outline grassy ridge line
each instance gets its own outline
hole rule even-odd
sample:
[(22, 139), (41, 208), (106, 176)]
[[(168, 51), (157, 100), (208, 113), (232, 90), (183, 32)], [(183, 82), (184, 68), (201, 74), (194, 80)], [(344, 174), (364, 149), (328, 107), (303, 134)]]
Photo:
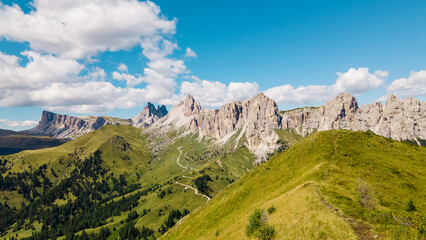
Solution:
[[(369, 133), (332, 130), (315, 134), (281, 154), (251, 171), (241, 179), (214, 198), (196, 214), (191, 214), (180, 226), (169, 233), (164, 239), (246, 239), (244, 232), (248, 217), (255, 208), (267, 208), (273, 204), (278, 208), (268, 221), (277, 228), (277, 239), (356, 239), (355, 231), (341, 218), (327, 209), (321, 202), (321, 198), (316, 191), (317, 187), (325, 198), (342, 212), (355, 218), (367, 220), (373, 227), (373, 232), (380, 232), (384, 237), (393, 235), (393, 226), (399, 227), (392, 220), (380, 219), (380, 216), (397, 214), (405, 209), (408, 201), (412, 198), (419, 212), (425, 213), (426, 179), (425, 148), (402, 142), (398, 142)], [(375, 202), (374, 208), (370, 209), (360, 205), (359, 185), (365, 182), (372, 190), (371, 195)]]

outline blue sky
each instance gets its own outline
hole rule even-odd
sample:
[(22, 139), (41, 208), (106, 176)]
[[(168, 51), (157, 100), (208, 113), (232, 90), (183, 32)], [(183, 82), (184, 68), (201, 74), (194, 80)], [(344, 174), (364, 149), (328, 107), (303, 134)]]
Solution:
[(106, 0), (68, 1), (40, 0), (35, 2), (0, 0), (0, 128), (20, 130), (31, 127), (38, 121), (43, 109), (74, 115), (108, 115), (125, 118), (130, 118), (139, 113), (147, 101), (171, 106), (189, 93), (199, 99), (202, 106), (216, 108), (229, 101), (246, 99), (261, 91), (275, 100), (281, 109), (320, 104), (343, 90), (355, 94), (361, 105), (383, 99), (389, 92), (402, 98), (415, 97), (425, 101), (426, 91), (426, 3), (422, 1), (225, 1), (160, 0), (149, 2), (130, 0)]

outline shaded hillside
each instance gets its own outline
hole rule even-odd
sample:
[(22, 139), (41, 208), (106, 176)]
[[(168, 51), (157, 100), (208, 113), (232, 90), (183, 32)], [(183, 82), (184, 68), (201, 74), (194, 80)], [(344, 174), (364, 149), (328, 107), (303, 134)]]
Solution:
[(1, 129), (0, 130), (0, 137), (5, 136), (13, 135), (17, 135), (20, 133), (11, 130)]
[[(238, 181), (219, 194), (197, 212), (189, 215), (181, 225), (171, 230), (164, 238), (169, 239), (254, 239), (259, 236), (269, 239), (267, 234), (272, 233), (274, 239), (377, 239), (385, 238), (398, 239), (424, 239), (426, 232), (425, 220), (426, 206), (426, 148), (403, 142), (397, 142), (368, 132), (332, 131), (316, 133), (251, 171)], [(255, 225), (249, 225), (249, 219), (256, 215), (257, 208), (263, 222), (248, 238), (246, 231)]]
[(17, 153), (24, 150), (32, 150), (37, 149), (48, 148), (58, 146), (68, 141), (64, 139), (59, 139), (48, 137), (42, 137), (27, 135), (20, 135), (14, 134), (12, 135), (4, 136), (0, 136), (0, 155), (5, 155)]

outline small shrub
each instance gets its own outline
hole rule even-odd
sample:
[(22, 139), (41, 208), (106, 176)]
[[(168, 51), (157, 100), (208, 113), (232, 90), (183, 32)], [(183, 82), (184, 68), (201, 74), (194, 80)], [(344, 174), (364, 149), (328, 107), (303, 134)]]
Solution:
[(246, 234), (247, 236), (251, 236), (260, 226), (262, 223), (262, 212), (264, 212), (260, 209), (255, 209), (249, 218), (249, 222), (246, 226)]
[(411, 198), (407, 205), (406, 211), (409, 212), (417, 211), (417, 210), (412, 200)]
[(220, 232), (220, 230), (216, 230), (215, 235), (216, 237), (219, 236)]
[(370, 210), (375, 209), (376, 205), (376, 203), (374, 195), (374, 189), (371, 188), (366, 181), (362, 181), (359, 185), (358, 192), (359, 190), (360, 198), (360, 204), (365, 208)]
[(268, 209), (268, 213), (271, 214), (275, 212), (276, 208), (274, 205), (270, 206)]
[[(257, 238), (263, 240), (269, 240), (273, 238), (275, 234), (275, 228), (272, 226), (268, 224), (267, 212), (263, 209), (255, 209), (249, 218), (249, 222), (246, 226), (246, 234), (247, 236), (251, 236), (253, 235)], [(271, 212), (275, 211), (275, 207), (272, 206), (267, 210), (271, 209)]]

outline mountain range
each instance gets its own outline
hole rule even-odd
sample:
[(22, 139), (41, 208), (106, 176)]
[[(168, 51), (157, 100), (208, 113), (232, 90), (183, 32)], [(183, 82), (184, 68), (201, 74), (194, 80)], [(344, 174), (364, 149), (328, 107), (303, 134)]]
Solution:
[(275, 101), (267, 97), (262, 92), (256, 96), (242, 101), (229, 102), (218, 109), (210, 109), (202, 108), (198, 100), (189, 95), (168, 112), (164, 105), (156, 107), (149, 102), (140, 114), (131, 119), (122, 119), (110, 117), (77, 117), (62, 115), (44, 111), (37, 126), (23, 132), (29, 134), (61, 138), (74, 139), (89, 132), (96, 130), (105, 125), (130, 125), (138, 127), (145, 127), (152, 126), (150, 130), (160, 133), (170, 131), (171, 129), (178, 130), (179, 134), (198, 133), (200, 141), (203, 137), (213, 139), (218, 144), (232, 144), (236, 147), (242, 143), (261, 160), (280, 147), (279, 136), (281, 130), (290, 130), (299, 135), (305, 137), (315, 132), (336, 129), (345, 129), (355, 131), (371, 131), (379, 135), (398, 140), (411, 140), (420, 145), (426, 137), (426, 103), (413, 98), (402, 100), (393, 95), (389, 95), (384, 106), (379, 102), (359, 107), (356, 99), (352, 94), (342, 93), (318, 107), (308, 107), (286, 111), (280, 111)]

